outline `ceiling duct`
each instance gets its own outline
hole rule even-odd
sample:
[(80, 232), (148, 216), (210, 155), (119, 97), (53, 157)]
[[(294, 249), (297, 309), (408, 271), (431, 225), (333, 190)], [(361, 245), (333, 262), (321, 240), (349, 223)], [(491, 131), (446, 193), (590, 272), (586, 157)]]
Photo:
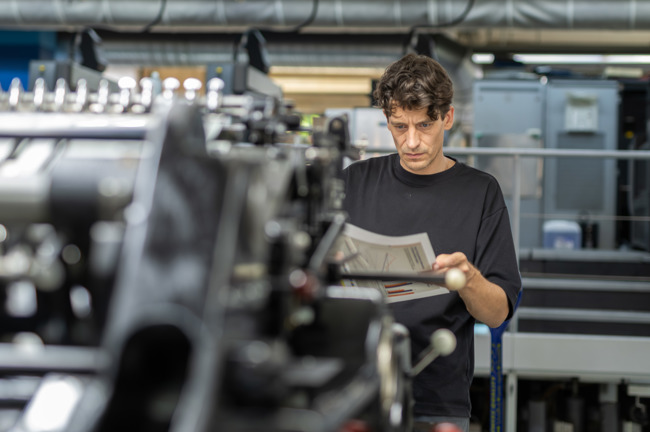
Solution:
[[(206, 31), (210, 30), (221, 31), (225, 28), (258, 27), (288, 28), (304, 23), (312, 13), (313, 2), (303, 0), (39, 0), (0, 0), (0, 24), (3, 28), (46, 29), (74, 31), (87, 27), (129, 31), (149, 29), (154, 25), (157, 31)], [(454, 27), (473, 28), (507, 27), (518, 28), (639, 30), (650, 29), (650, 0), (477, 0), (463, 21)], [(472, 0), (319, 0), (316, 14), (309, 27), (342, 31), (361, 28), (395, 28), (404, 29), (416, 26), (444, 26), (460, 17)]]

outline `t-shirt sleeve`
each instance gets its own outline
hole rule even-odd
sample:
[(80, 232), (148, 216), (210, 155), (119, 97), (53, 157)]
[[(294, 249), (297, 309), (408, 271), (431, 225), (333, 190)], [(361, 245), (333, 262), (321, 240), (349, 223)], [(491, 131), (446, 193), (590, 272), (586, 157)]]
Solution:
[(502, 288), (506, 293), (509, 303), (509, 320), (512, 316), (517, 297), (521, 288), (521, 279), (517, 262), (508, 212), (498, 185), (494, 184), (491, 188), (491, 193), (488, 194), (484, 213), (476, 242), (476, 259), (474, 264), (486, 279)]

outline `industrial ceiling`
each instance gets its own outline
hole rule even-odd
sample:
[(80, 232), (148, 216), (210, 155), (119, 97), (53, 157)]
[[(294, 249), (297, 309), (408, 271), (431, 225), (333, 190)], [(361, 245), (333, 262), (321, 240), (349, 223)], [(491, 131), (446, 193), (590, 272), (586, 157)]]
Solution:
[(383, 65), (402, 51), (413, 33), (443, 35), (471, 52), (491, 52), (505, 55), (514, 52), (611, 53), (648, 53), (650, 43), (650, 0), (311, 0), (0, 0), (0, 27), (5, 29), (50, 30), (73, 32), (89, 27), (98, 30), (104, 39), (107, 58), (113, 61), (187, 64), (200, 63), (208, 57), (227, 52), (242, 31), (249, 28), (263, 29), (274, 65), (309, 65), (374, 66)]

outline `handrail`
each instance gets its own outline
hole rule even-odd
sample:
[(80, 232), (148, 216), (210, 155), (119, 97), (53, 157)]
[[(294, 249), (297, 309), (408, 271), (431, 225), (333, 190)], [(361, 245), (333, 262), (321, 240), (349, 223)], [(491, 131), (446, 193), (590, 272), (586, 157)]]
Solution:
[[(504, 147), (500, 148), (488, 147), (456, 147), (444, 146), (443, 150), (444, 154), (454, 156), (501, 156), (512, 157), (514, 162), (513, 173), (514, 177), (512, 199), (512, 230), (516, 256), (519, 260), (520, 242), (521, 198), (521, 184), (520, 180), (521, 170), (521, 157), (541, 157), (545, 158), (552, 157), (607, 158), (634, 160), (650, 160), (650, 150), (595, 150), (573, 149), (527, 148)], [(365, 148), (364, 153), (394, 153), (396, 149), (390, 148)]]
[(448, 155), (501, 156), (508, 156), (512, 157), (514, 162), (513, 173), (514, 177), (512, 199), (512, 230), (516, 256), (519, 258), (520, 244), (521, 198), (521, 184), (520, 180), (521, 168), (521, 157), (570, 157), (593, 158), (608, 158), (632, 160), (650, 160), (650, 151), (644, 150), (594, 150), (572, 149), (526, 148), (493, 148), (471, 147), (445, 147), (443, 151)]
[(469, 147), (444, 147), (443, 152), (448, 155), (469, 155), (510, 156), (533, 157), (579, 157), (602, 158), (629, 159), (635, 159), (650, 160), (650, 151), (644, 150), (594, 150), (572, 149), (525, 148), (501, 148)]
[[(502, 156), (543, 157), (587, 157), (600, 158), (633, 159), (650, 160), (650, 150), (599, 150), (565, 149), (533, 148), (519, 148), (509, 147), (505, 148), (485, 147), (455, 147), (443, 146), (443, 152), (447, 155), (465, 155), (470, 156), (474, 155), (483, 156)], [(364, 149), (365, 153), (395, 153), (395, 149), (391, 148), (369, 148)]]
[(587, 278), (547, 277), (522, 277), (522, 285), (529, 289), (550, 290), (564, 289), (580, 291), (599, 292), (609, 292), (613, 291), (619, 293), (623, 292), (632, 293), (642, 292), (643, 293), (650, 293), (650, 281), (643, 281), (615, 280), (610, 279), (600, 280), (592, 278)]

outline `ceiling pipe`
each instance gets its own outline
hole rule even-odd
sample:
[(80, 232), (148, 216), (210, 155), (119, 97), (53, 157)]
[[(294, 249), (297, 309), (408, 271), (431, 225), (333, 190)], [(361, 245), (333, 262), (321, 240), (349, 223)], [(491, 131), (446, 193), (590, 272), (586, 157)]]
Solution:
[[(311, 15), (313, 2), (304, 0), (123, 0), (0, 0), (0, 27), (9, 28), (73, 31), (88, 27), (127, 31), (143, 30), (155, 25), (156, 31), (186, 31), (194, 29), (198, 31), (222, 31), (226, 28), (257, 27), (288, 28), (305, 22)], [(454, 28), (504, 28), (641, 30), (650, 29), (650, 0), (476, 0), (466, 18)], [(405, 29), (415, 26), (442, 26), (460, 17), (471, 0), (319, 0), (317, 13), (309, 27), (342, 31), (361, 28)]]

